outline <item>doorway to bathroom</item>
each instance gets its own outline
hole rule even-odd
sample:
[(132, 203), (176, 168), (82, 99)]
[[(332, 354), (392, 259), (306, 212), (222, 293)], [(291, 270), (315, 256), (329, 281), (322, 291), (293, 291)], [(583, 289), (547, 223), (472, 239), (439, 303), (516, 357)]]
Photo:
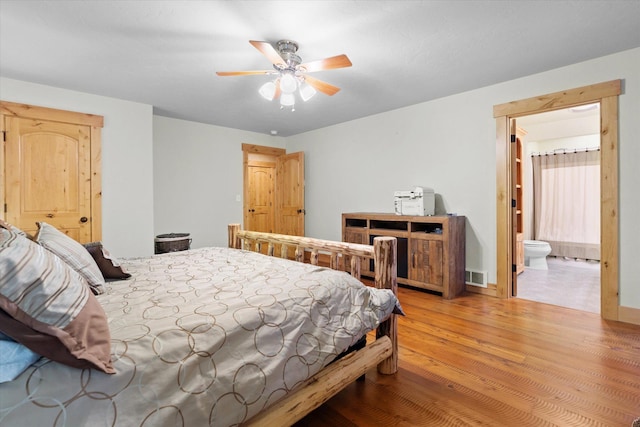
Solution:
[(516, 256), (516, 211), (514, 195), (511, 155), (512, 140), (509, 123), (511, 119), (529, 115), (595, 103), (600, 103), (600, 148), (601, 174), (600, 187), (601, 191), (600, 208), (601, 233), (600, 252), (600, 315), (605, 320), (620, 320), (627, 317), (628, 313), (619, 303), (619, 235), (618, 134), (618, 98), (622, 91), (622, 80), (618, 79), (507, 102), (493, 107), (496, 129), (496, 281), (494, 289), (487, 289), (487, 293), (502, 298), (510, 298), (517, 295)]
[(518, 203), (518, 234), (525, 259), (515, 278), (517, 285), (517, 297), (600, 314), (600, 137), (599, 102), (576, 107), (519, 117), (516, 122), (519, 148), (518, 167)]

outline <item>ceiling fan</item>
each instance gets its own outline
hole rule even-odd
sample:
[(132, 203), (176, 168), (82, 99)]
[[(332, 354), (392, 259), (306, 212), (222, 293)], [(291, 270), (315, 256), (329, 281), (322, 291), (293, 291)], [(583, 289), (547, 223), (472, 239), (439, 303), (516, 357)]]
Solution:
[(294, 107), (295, 102), (294, 92), (298, 89), (301, 97), (305, 102), (309, 99), (318, 91), (330, 96), (338, 92), (340, 88), (308, 75), (310, 73), (325, 70), (350, 67), (352, 64), (348, 57), (344, 54), (310, 62), (302, 63), (302, 59), (296, 53), (299, 47), (296, 42), (288, 40), (281, 40), (277, 42), (275, 48), (270, 42), (249, 40), (250, 44), (260, 51), (273, 65), (273, 70), (215, 72), (219, 76), (268, 75), (276, 75), (276, 80), (265, 83), (258, 92), (268, 100), (280, 98), (281, 108), (288, 106)]

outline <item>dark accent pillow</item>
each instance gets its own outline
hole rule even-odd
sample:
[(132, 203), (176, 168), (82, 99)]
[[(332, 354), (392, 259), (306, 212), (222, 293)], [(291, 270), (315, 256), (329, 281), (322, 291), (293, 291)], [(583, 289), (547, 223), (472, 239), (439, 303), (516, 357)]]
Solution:
[(84, 246), (94, 259), (105, 279), (116, 279), (118, 280), (131, 278), (131, 274), (127, 273), (103, 246), (101, 242), (92, 242), (84, 244)]

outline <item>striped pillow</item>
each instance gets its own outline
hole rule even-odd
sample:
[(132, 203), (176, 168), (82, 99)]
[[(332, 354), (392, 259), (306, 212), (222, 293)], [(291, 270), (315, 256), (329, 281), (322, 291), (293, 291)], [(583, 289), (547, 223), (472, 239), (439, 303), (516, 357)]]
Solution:
[(44, 222), (37, 222), (39, 230), (35, 238), (35, 241), (59, 257), (76, 271), (82, 275), (86, 280), (94, 294), (99, 295), (105, 293), (105, 280), (98, 266), (91, 255), (82, 245), (54, 227)]
[(94, 367), (108, 373), (113, 373), (110, 356), (110, 336), (106, 316), (98, 301), (90, 291), (84, 278), (58, 257), (35, 243), (13, 231), (0, 228), (0, 310), (8, 317), (0, 322), (0, 331), (39, 354), (56, 361), (77, 367)]
[(2, 219), (0, 219), (0, 228), (4, 228), (15, 232), (18, 234), (31, 238), (27, 233), (20, 229), (8, 223)]

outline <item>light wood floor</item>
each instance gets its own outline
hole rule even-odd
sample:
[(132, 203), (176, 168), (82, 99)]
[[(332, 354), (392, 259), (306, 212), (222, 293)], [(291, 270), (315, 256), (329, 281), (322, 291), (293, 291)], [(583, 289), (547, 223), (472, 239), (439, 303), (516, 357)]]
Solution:
[(585, 426), (629, 427), (640, 414), (640, 326), (601, 320), (600, 315), (519, 299), (504, 300), (478, 295), (469, 295), (448, 301), (424, 292), (400, 288), (399, 296), (407, 316), (399, 319), (399, 372), (392, 376), (379, 375), (373, 370), (367, 373), (365, 382), (355, 382), (295, 426)]

